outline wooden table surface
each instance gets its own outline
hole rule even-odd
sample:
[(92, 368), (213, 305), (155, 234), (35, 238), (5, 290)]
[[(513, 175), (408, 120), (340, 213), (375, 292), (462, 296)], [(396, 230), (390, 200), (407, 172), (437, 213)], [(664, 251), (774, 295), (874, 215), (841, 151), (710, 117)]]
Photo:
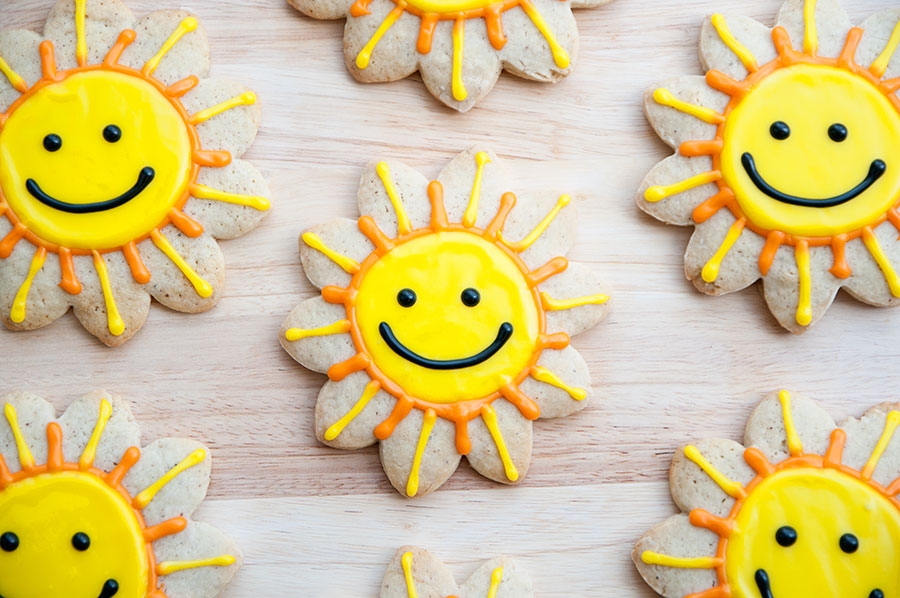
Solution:
[[(629, 562), (632, 544), (646, 528), (674, 512), (665, 477), (673, 449), (689, 440), (718, 435), (739, 440), (749, 411), (766, 392), (784, 387), (818, 397), (834, 415), (859, 414), (878, 401), (895, 400), (900, 312), (867, 307), (842, 295), (813, 330), (795, 338), (777, 326), (756, 289), (718, 298), (702, 296), (683, 278), (682, 257), (691, 230), (662, 225), (638, 211), (632, 197), (646, 171), (670, 151), (653, 135), (641, 112), (641, 93), (647, 88), (675, 74), (701, 74), (696, 45), (703, 17), (718, 11), (749, 15), (771, 25), (780, 0), (618, 0), (609, 6), (578, 12), (582, 51), (573, 76), (555, 86), (527, 82), (505, 74), (491, 94), (465, 116), (435, 102), (417, 77), (391, 84), (359, 85), (346, 73), (342, 53), (343, 22), (315, 22), (290, 9), (282, 0), (128, 0), (137, 15), (162, 7), (187, 7), (202, 16), (212, 44), (213, 72), (253, 86), (264, 105), (262, 130), (248, 156), (270, 180), (275, 207), (260, 228), (241, 239), (222, 243), (227, 263), (227, 291), (218, 306), (207, 314), (183, 315), (154, 304), (143, 331), (114, 351), (101, 345), (70, 316), (32, 334), (1, 331), (0, 390), (29, 389), (43, 394), (60, 409), (81, 393), (102, 387), (131, 401), (147, 439), (187, 435), (212, 447), (214, 475), (208, 499), (197, 514), (237, 538), (245, 552), (245, 565), (222, 598), (291, 596), (317, 598), (376, 597), (384, 567), (397, 547), (409, 543), (429, 548), (452, 567), (460, 582), (484, 559), (503, 553), (516, 556), (531, 572), (538, 597), (652, 596)], [(584, 354), (594, 376), (595, 402), (575, 417), (536, 423), (533, 469), (518, 487), (505, 487), (479, 477), (465, 463), (440, 491), (412, 502), (396, 494), (382, 472), (375, 448), (351, 453), (320, 446), (313, 433), (313, 406), (324, 377), (301, 368), (278, 346), (277, 331), (288, 310), (315, 292), (300, 270), (296, 236), (303, 228), (338, 216), (355, 217), (356, 182), (366, 161), (380, 156), (403, 160), (433, 177), (459, 151), (487, 140), (526, 190), (531, 185), (579, 198), (580, 238), (569, 258), (589, 263), (609, 281), (615, 300), (610, 318), (572, 343)], [(53, 0), (6, 0), (0, 4), (1, 25), (39, 29)], [(844, 0), (853, 22), (897, 3), (893, 0)]]

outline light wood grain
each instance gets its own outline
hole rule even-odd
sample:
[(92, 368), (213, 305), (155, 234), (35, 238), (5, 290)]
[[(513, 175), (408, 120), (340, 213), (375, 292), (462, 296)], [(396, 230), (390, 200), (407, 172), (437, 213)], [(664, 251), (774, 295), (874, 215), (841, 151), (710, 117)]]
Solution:
[[(815, 396), (835, 415), (862, 413), (868, 405), (898, 398), (896, 383), (900, 312), (870, 308), (842, 296), (812, 331), (796, 338), (778, 328), (755, 289), (718, 299), (700, 295), (682, 276), (682, 257), (690, 231), (657, 223), (634, 208), (633, 195), (647, 169), (669, 152), (652, 134), (640, 110), (642, 91), (675, 74), (700, 74), (696, 45), (703, 17), (717, 11), (749, 15), (771, 25), (780, 1), (624, 0), (578, 14), (582, 51), (574, 76), (555, 86), (530, 83), (505, 75), (491, 94), (466, 116), (440, 106), (416, 79), (385, 85), (357, 85), (345, 71), (341, 47), (343, 23), (310, 21), (279, 0), (129, 0), (138, 15), (165, 6), (189, 8), (203, 17), (212, 45), (213, 73), (252, 85), (264, 104), (263, 130), (248, 156), (272, 181), (275, 209), (257, 232), (223, 244), (228, 266), (226, 296), (212, 312), (191, 317), (154, 305), (144, 330), (119, 350), (105, 349), (69, 316), (41, 331), (17, 334), (1, 331), (0, 390), (33, 389), (62, 407), (80, 393), (102, 387), (130, 399), (147, 437), (189, 436), (210, 444), (214, 457), (214, 480), (200, 516), (233, 534), (243, 545), (247, 563), (223, 597), (376, 597), (384, 566), (397, 546), (411, 542), (427, 547), (451, 565), (460, 581), (483, 559), (503, 552), (520, 556), (533, 575), (538, 598), (652, 595), (629, 564), (631, 544), (647, 527), (675, 511), (667, 494), (666, 473), (673, 449), (691, 439), (717, 435), (739, 440), (747, 414), (764, 393), (783, 386)], [(615, 303), (609, 320), (574, 341), (593, 371), (597, 401), (585, 411), (567, 419), (536, 424), (534, 466), (521, 486), (509, 489), (484, 480), (465, 466), (437, 494), (411, 502), (398, 497), (383, 476), (374, 449), (352, 453), (328, 449), (315, 441), (312, 423), (314, 397), (325, 378), (298, 367), (280, 348), (275, 334), (288, 310), (314, 292), (301, 273), (295, 239), (302, 228), (339, 216), (355, 217), (356, 184), (364, 163), (377, 155), (403, 160), (432, 176), (459, 151), (488, 140), (518, 176), (519, 185), (570, 193), (579, 198), (580, 236), (571, 258), (589, 263), (613, 285)], [(8, 0), (0, 3), (0, 25), (39, 28), (53, 0)], [(853, 21), (897, 4), (892, 0), (846, 0)]]

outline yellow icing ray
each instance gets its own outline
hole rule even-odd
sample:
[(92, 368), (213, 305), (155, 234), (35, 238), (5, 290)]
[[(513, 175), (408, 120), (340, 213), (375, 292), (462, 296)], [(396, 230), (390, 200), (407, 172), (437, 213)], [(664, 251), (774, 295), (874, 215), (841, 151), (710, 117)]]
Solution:
[(541, 366), (536, 365), (531, 368), (530, 374), (533, 378), (539, 381), (559, 388), (565, 391), (576, 401), (581, 401), (585, 399), (587, 395), (586, 391), (580, 388), (576, 388), (568, 385), (564, 382), (555, 374), (549, 370)]
[(741, 61), (749, 72), (755, 72), (759, 69), (758, 62), (751, 52), (735, 38), (727, 24), (725, 17), (721, 14), (715, 14), (712, 18), (712, 24), (718, 33), (719, 37), (726, 45)]
[(286, 340), (291, 341), (295, 341), (311, 337), (324, 336), (349, 332), (351, 328), (351, 324), (349, 320), (342, 320), (332, 324), (312, 329), (291, 328), (286, 331), (285, 336)]
[(481, 191), (484, 166), (491, 161), (489, 155), (485, 152), (478, 152), (475, 157), (477, 168), (469, 203), (463, 217), (462, 222), (465, 227), (469, 228), (473, 227), (477, 219), (477, 215)]
[(505, 442), (500, 431), (495, 411), (491, 405), (485, 405), (481, 410), (482, 417), (494, 441), (505, 470), (506, 475), (509, 480), (515, 482), (518, 478), (518, 472), (511, 459)]
[(154, 243), (179, 269), (192, 285), (199, 296), (203, 298), (211, 297), (213, 291), (212, 286), (195, 272), (162, 234), (158, 229), (151, 232), (151, 237)]
[(570, 58), (568, 54), (559, 43), (546, 21), (530, 0), (522, 0), (521, 7), (547, 41), (553, 55), (555, 64), (562, 69), (568, 68), (570, 64)]
[(418, 596), (412, 574), (412, 559), (413, 557), (412, 552), (407, 552), (402, 555), (401, 561), (404, 573), (407, 588), (408, 598), (418, 598)]
[(104, 298), (107, 314), (108, 326), (109, 332), (115, 336), (123, 335), (124, 329), (124, 323), (118, 311), (112, 289), (105, 261), (99, 252), (93, 251), (93, 258), (94, 264), (97, 272)]
[(399, 4), (389, 13), (370, 39), (363, 48), (358, 55), (355, 62), (357, 67), (362, 70), (367, 68), (369, 64), (372, 52), (377, 44), (385, 34), (399, 18), (403, 14), (405, 4)]
[(883, 51), (869, 67), (870, 72), (877, 77), (882, 77), (899, 45), (900, 45), (900, 20), (894, 28), (892, 33)]
[(896, 411), (891, 411), (888, 415), (883, 433), (878, 442), (870, 458), (862, 470), (861, 474), (862, 480), (871, 480), (878, 463), (887, 447), (900, 422), (900, 412)]
[(453, 46), (452, 69), (452, 92), (454, 99), (461, 102), (467, 98), (467, 92), (463, 82), (462, 73), (463, 50), (465, 19), (457, 19), (454, 25), (452, 33)]
[(499, 587), (502, 580), (503, 572), (503, 567), (497, 567), (492, 573), (491, 578), (491, 582), (488, 594), (488, 598), (496, 598), (497, 592)]
[(75, 0), (75, 14), (76, 36), (76, 58), (79, 66), (84, 66), (87, 62), (87, 53), (85, 29), (86, 5), (86, 0)]
[(684, 448), (685, 456), (701, 468), (725, 493), (734, 498), (742, 498), (746, 494), (742, 485), (726, 477), (709, 463), (702, 455), (696, 447), (690, 445)]
[(605, 294), (599, 294), (563, 300), (558, 300), (553, 298), (545, 291), (540, 294), (542, 307), (548, 311), (556, 311), (565, 310), (587, 305), (600, 305), (609, 301), (610, 297)]
[(499, 239), (511, 249), (518, 253), (524, 251), (532, 245), (548, 227), (562, 208), (566, 206), (571, 202), (571, 198), (568, 194), (564, 194), (559, 199), (554, 207), (551, 211), (537, 226), (530, 234), (521, 241), (517, 243), (510, 243), (504, 239), (501, 232), (497, 233)]
[(884, 252), (879, 243), (876, 236), (871, 231), (864, 229), (863, 236), (863, 240), (870, 253), (875, 260), (882, 271), (884, 276), (893, 296), (900, 297), (900, 279), (891, 264), (887, 256)]
[(380, 162), (376, 167), (376, 171), (382, 182), (394, 208), (398, 221), (398, 230), (400, 235), (409, 234), (412, 230), (411, 224), (406, 213), (399, 195), (392, 181), (388, 164), (384, 162)]
[(378, 381), (372, 380), (366, 386), (361, 397), (349, 412), (327, 429), (324, 435), (325, 440), (331, 441), (338, 437), (348, 424), (356, 418), (380, 389), (381, 385)]
[(26, 309), (27, 297), (33, 281), (35, 277), (42, 267), (45, 261), (47, 252), (44, 247), (39, 247), (35, 252), (29, 270), (25, 279), (22, 283), (15, 296), (10, 314), (10, 319), (16, 323), (21, 323), (26, 318)]
[(21, 76), (11, 68), (9, 64), (0, 56), (0, 71), (7, 79), (12, 86), (17, 90), (21, 92), (27, 91), (27, 84)]
[(730, 228), (724, 240), (716, 252), (705, 265), (702, 270), (702, 279), (708, 283), (714, 282), (717, 278), (721, 264), (724, 259), (742, 233), (745, 223), (744, 219), (738, 219)]
[(236, 561), (235, 557), (230, 555), (223, 555), (217, 557), (199, 560), (181, 561), (163, 561), (158, 564), (156, 570), (157, 574), (161, 576), (168, 575), (174, 572), (202, 567), (214, 566), (223, 567), (233, 565)]
[(190, 193), (194, 198), (213, 200), (240, 205), (248, 206), (261, 211), (267, 211), (270, 207), (270, 201), (266, 198), (262, 197), (231, 193), (215, 189), (201, 184), (194, 183), (190, 185)]
[(787, 445), (792, 456), (798, 456), (803, 454), (803, 446), (796, 429), (793, 418), (791, 404), (791, 394), (787, 391), (779, 391), (779, 400), (782, 406), (783, 418), (785, 424)]
[(812, 319), (811, 302), (811, 283), (810, 262), (809, 247), (804, 243), (799, 243), (795, 248), (795, 257), (799, 274), (799, 297), (796, 318), (797, 323), (803, 326), (809, 325)]
[(164, 44), (157, 54), (146, 63), (142, 69), (143, 73), (148, 75), (154, 72), (163, 58), (182, 37), (187, 33), (195, 31), (198, 25), (197, 20), (193, 17), (189, 17), (184, 19)]
[(725, 120), (724, 115), (712, 109), (682, 101), (678, 99), (668, 90), (663, 88), (659, 88), (653, 94), (653, 98), (658, 104), (669, 107), (694, 117), (710, 124), (722, 124)]
[(106, 424), (110, 417), (112, 409), (110, 404), (107, 400), (103, 399), (100, 404), (98, 419), (92, 434), (79, 460), (79, 465), (80, 469), (85, 470), (91, 467), (95, 459), (98, 444)]
[(657, 565), (675, 568), (688, 569), (713, 569), (721, 564), (721, 559), (714, 557), (676, 557), (645, 550), (640, 557), (645, 564), (652, 565)]
[(256, 103), (257, 97), (255, 93), (251, 92), (246, 92), (238, 96), (229, 100), (196, 113), (190, 117), (191, 124), (198, 124), (206, 121), (235, 107), (252, 105)]
[(665, 185), (651, 186), (645, 191), (644, 196), (646, 201), (653, 203), (703, 185), (719, 181), (722, 177), (720, 171), (708, 171), (691, 177), (680, 182), (669, 185)]
[(806, 0), (804, 11), (805, 26), (804, 45), (804, 52), (811, 55), (816, 55), (818, 47), (817, 30), (815, 10), (816, 10), (816, 0)]
[(197, 449), (190, 454), (177, 465), (171, 469), (152, 485), (135, 496), (132, 502), (133, 506), (138, 509), (142, 509), (151, 502), (158, 492), (178, 475), (185, 470), (202, 462), (206, 457), (206, 451), (203, 449)]
[(4, 412), (14, 437), (16, 443), (20, 464), (23, 469), (32, 469), (35, 464), (33, 456), (24, 438), (18, 423), (17, 414), (15, 409), (12, 404), (8, 403), (4, 407)]
[(418, 493), (419, 483), (419, 470), (421, 465), (421, 461), (429, 438), (436, 422), (436, 412), (432, 409), (428, 409), (425, 413), (422, 428), (417, 445), (411, 470), (408, 480), (406, 491), (408, 496), (413, 498)]
[(321, 239), (314, 233), (308, 232), (302, 234), (301, 238), (308, 246), (322, 253), (346, 272), (352, 275), (360, 271), (360, 264), (352, 259), (336, 252), (325, 245)]

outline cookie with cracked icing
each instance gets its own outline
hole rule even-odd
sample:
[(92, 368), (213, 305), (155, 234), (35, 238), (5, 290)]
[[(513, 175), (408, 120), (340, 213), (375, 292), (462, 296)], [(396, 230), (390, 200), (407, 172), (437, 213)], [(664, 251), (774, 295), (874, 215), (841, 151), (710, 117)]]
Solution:
[(562, 257), (573, 243), (577, 222), (572, 197), (533, 193), (517, 198), (503, 178), (498, 158), (492, 152), (476, 148), (457, 156), (433, 182), (401, 162), (371, 162), (362, 175), (358, 193), (359, 220), (342, 219), (311, 228), (300, 236), (301, 259), (307, 277), (322, 293), (296, 306), (284, 323), (280, 336), (284, 349), (305, 367), (329, 375), (316, 405), (316, 433), (321, 442), (336, 448), (359, 449), (379, 442), (382, 465), (394, 488), (408, 497), (425, 495), (441, 486), (456, 469), (463, 454), (478, 473), (501, 483), (516, 483), (525, 476), (531, 461), (533, 420), (569, 415), (585, 407), (591, 392), (590, 374), (582, 356), (569, 345), (570, 337), (595, 326), (608, 310), (608, 297), (591, 269)]
[(749, 417), (743, 445), (724, 439), (710, 439), (679, 449), (673, 460), (669, 478), (672, 497), (682, 512), (651, 529), (637, 544), (632, 556), (641, 575), (653, 589), (667, 598), (798, 598), (808, 596), (882, 598), (900, 593), (900, 438), (895, 433), (900, 420), (900, 404), (886, 403), (873, 407), (859, 419), (849, 418), (838, 427), (830, 416), (811, 399), (781, 391), (763, 400)]
[(714, 15), (703, 25), (699, 48), (706, 75), (678, 77), (645, 94), (645, 111), (657, 134), (678, 152), (657, 165), (646, 177), (637, 199), (640, 208), (666, 223), (696, 227), (685, 256), (685, 273), (703, 293), (719, 295), (744, 289), (761, 278), (764, 297), (777, 322), (792, 332), (804, 332), (823, 315), (841, 287), (858, 300), (876, 306), (900, 305), (900, 245), (898, 241), (900, 192), (900, 101), (895, 93), (899, 86), (900, 9), (881, 11), (854, 28), (837, 0), (788, 0), (782, 7), (773, 30), (749, 18)]
[(578, 32), (573, 9), (594, 7), (606, 4), (611, 0), (288, 0), (289, 4), (311, 17), (319, 19), (346, 19), (344, 42), (345, 61), (351, 74), (360, 82), (388, 82), (404, 78), (419, 70), (427, 89), (439, 100), (451, 108), (465, 113), (490, 91), (504, 69), (523, 78), (544, 82), (555, 82), (571, 74), (578, 48)]
[(0, 284), (0, 317), (11, 330), (29, 330), (48, 325), (71, 309), (85, 328), (109, 346), (119, 345), (133, 336), (145, 322), (152, 298), (177, 311), (194, 313), (209, 309), (221, 298), (224, 280), (224, 259), (216, 240), (237, 237), (255, 227), (269, 206), (267, 185), (255, 167), (240, 159), (257, 134), (260, 114), (255, 94), (239, 84), (208, 77), (210, 63), (207, 37), (196, 16), (181, 10), (159, 10), (137, 20), (120, 0), (61, 0), (51, 9), (42, 34), (26, 30), (0, 30)]
[(205, 497), (210, 478), (209, 449), (191, 440), (168, 438), (157, 440), (141, 448), (140, 431), (126, 402), (99, 391), (75, 400), (59, 418), (51, 404), (34, 394), (18, 392), (0, 398), (3, 414), (0, 418), (0, 596), (69, 596), (76, 598), (211, 598), (219, 594), (240, 567), (241, 555), (234, 542), (212, 526), (189, 518)]
[(388, 567), (382, 583), (381, 598), (533, 598), (532, 584), (528, 576), (517, 566), (513, 560), (506, 557), (498, 557), (484, 563), (476, 570), (462, 586), (458, 586), (446, 566), (427, 550), (411, 546), (405, 546), (398, 550)]

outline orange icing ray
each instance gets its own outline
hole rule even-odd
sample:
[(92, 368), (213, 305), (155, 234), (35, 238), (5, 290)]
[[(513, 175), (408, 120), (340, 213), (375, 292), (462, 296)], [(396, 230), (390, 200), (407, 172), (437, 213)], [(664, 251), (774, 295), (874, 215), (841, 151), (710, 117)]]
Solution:
[(128, 472), (137, 462), (140, 458), (140, 450), (136, 447), (130, 447), (123, 455), (116, 467), (105, 476), (106, 483), (111, 486), (118, 486), (122, 481)]
[(516, 204), (517, 199), (513, 193), (507, 192), (501, 198), (501, 205), (498, 212), (483, 233), (484, 238), (493, 241), (502, 230), (508, 217), (510, 212)]
[(540, 416), (540, 408), (534, 400), (523, 392), (516, 385), (505, 385), (500, 391), (503, 397), (518, 408), (523, 417), (529, 420), (537, 420)]
[(734, 192), (727, 188), (721, 188), (717, 194), (709, 198), (697, 206), (693, 212), (692, 217), (697, 224), (705, 222), (722, 208), (735, 200)]
[(829, 271), (835, 276), (842, 279), (848, 278), (853, 273), (846, 259), (846, 253), (845, 248), (848, 236), (843, 234), (835, 236), (832, 242), (832, 249), (834, 256), (833, 266)]
[(417, 51), (421, 54), (428, 54), (431, 50), (435, 28), (439, 17), (437, 13), (426, 13), (422, 18), (417, 45)]
[(436, 181), (432, 181), (428, 186), (427, 192), (432, 206), (431, 223), (432, 230), (443, 230), (448, 228), (448, 219), (444, 204), (443, 195), (443, 188), (440, 182)]
[(374, 435), (381, 440), (390, 437), (396, 427), (411, 411), (415, 404), (413, 400), (406, 397), (398, 399), (392, 412), (387, 419), (380, 423), (374, 430)]
[(334, 365), (330, 367), (327, 373), (328, 377), (334, 381), (339, 381), (345, 378), (352, 373), (366, 369), (370, 364), (370, 359), (366, 354), (360, 353), (343, 362)]
[(123, 52), (129, 45), (135, 41), (136, 37), (136, 32), (130, 29), (126, 29), (121, 32), (118, 37), (116, 42), (107, 54), (103, 61), (105, 65), (109, 66), (117, 64)]
[(201, 225), (178, 208), (172, 208), (169, 213), (169, 217), (173, 225), (177, 227), (182, 233), (189, 237), (194, 238), (198, 237), (202, 234), (204, 229)]
[(143, 535), (145, 542), (154, 542), (162, 538), (179, 533), (185, 529), (187, 525), (187, 520), (183, 517), (175, 517), (157, 525), (145, 528)]
[(686, 157), (694, 157), (718, 154), (722, 150), (723, 144), (722, 140), (717, 139), (711, 140), (700, 140), (683, 142), (679, 147), (679, 152)]
[(207, 167), (223, 167), (229, 165), (233, 159), (230, 152), (222, 150), (198, 150), (193, 151), (193, 159), (196, 164)]
[(350, 12), (353, 17), (358, 17), (366, 15), (371, 14), (368, 8), (369, 4), (371, 4), (372, 0), (356, 0), (352, 6)]
[(689, 519), (692, 525), (708, 529), (721, 537), (728, 537), (734, 530), (734, 522), (729, 519), (716, 516), (702, 509), (693, 509), (689, 515)]
[(172, 97), (180, 98), (193, 89), (199, 84), (200, 80), (196, 75), (191, 75), (173, 84), (166, 89), (166, 94)]
[(526, 279), (530, 287), (534, 287), (552, 277), (566, 270), (568, 266), (568, 261), (563, 257), (556, 257), (546, 264), (526, 275)]
[(542, 348), (560, 350), (566, 348), (570, 342), (569, 336), (565, 333), (560, 332), (549, 335), (542, 335), (539, 343)]
[(47, 425), (46, 433), (47, 437), (48, 452), (47, 461), (47, 467), (49, 471), (57, 471), (61, 469), (63, 465), (62, 442), (62, 431), (58, 423), (52, 422)]
[(393, 241), (381, 230), (370, 216), (362, 216), (358, 222), (358, 228), (373, 244), (378, 255), (383, 256), (393, 249), (395, 245)]
[(122, 251), (134, 279), (140, 284), (145, 284), (150, 281), (151, 276), (142, 259), (136, 244), (132, 242), (123, 247)]
[(74, 271), (74, 264), (71, 251), (65, 248), (59, 248), (59, 258), (61, 270), (61, 279), (59, 286), (68, 293), (73, 294), (79, 294), (83, 289)]
[(19, 241), (25, 236), (26, 228), (23, 224), (19, 223), (0, 241), (0, 258), (8, 258)]

